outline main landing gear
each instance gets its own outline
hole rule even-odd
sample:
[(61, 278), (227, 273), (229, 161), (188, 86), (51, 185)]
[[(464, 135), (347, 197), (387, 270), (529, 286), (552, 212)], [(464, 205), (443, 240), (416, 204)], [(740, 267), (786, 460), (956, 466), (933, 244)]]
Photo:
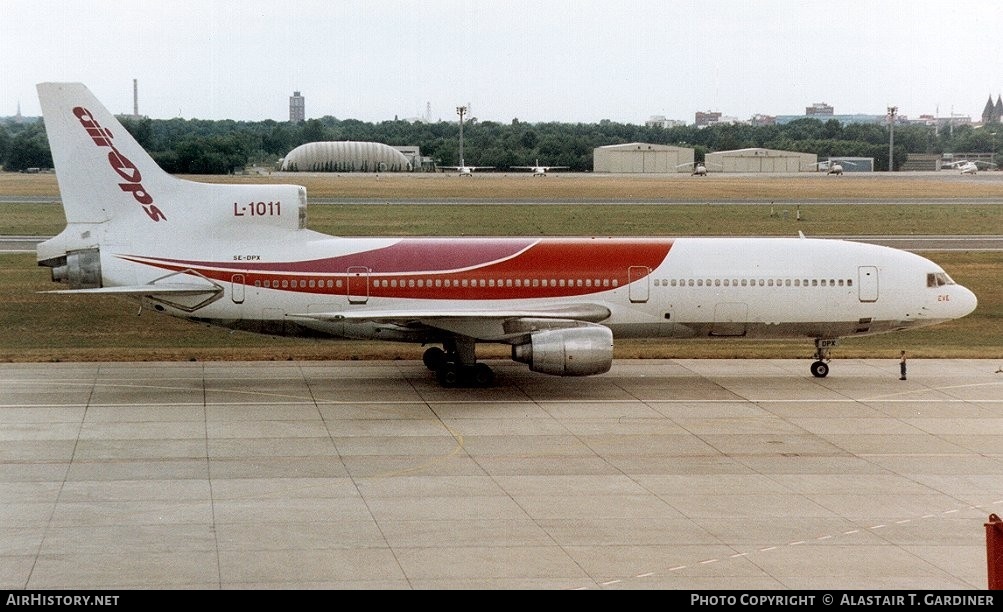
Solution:
[(825, 378), (829, 372), (829, 367), (827, 362), (830, 360), (829, 354), (831, 349), (838, 344), (838, 338), (815, 338), (816, 354), (815, 353), (816, 361), (811, 364), (810, 368), (812, 375), (818, 378)]
[(444, 348), (432, 347), (427, 349), (423, 355), (423, 363), (430, 370), (435, 372), (437, 380), (441, 386), (449, 388), (462, 386), (467, 387), (487, 387), (492, 385), (494, 381), (494, 371), (484, 363), (477, 363), (474, 354), (474, 343), (470, 341), (458, 341), (450, 339), (444, 342)]

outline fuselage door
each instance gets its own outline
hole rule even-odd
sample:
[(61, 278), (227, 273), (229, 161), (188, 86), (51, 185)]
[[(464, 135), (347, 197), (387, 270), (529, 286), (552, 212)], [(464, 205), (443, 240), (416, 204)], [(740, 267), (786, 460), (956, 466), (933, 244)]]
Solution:
[(649, 275), (650, 269), (645, 266), (631, 266), (628, 268), (629, 296), (630, 303), (643, 303), (648, 301), (649, 297)]
[(350, 304), (364, 304), (368, 301), (369, 293), (369, 279), (370, 269), (363, 266), (352, 266), (347, 269), (347, 296)]
[(858, 266), (858, 288), (859, 300), (862, 302), (874, 302), (878, 300), (879, 293), (878, 288), (878, 271), (876, 266)]
[(236, 304), (243, 304), (245, 297), (245, 278), (244, 274), (234, 274), (231, 279), (231, 293), (232, 301)]

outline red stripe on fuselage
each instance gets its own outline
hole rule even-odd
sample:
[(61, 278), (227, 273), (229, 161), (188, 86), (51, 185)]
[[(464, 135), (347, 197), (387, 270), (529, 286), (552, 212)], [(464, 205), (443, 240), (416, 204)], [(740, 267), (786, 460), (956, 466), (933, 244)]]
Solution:
[[(192, 261), (124, 256), (127, 260), (173, 271), (191, 270), (214, 280), (230, 283), (235, 274), (242, 274), (246, 285), (286, 291), (332, 295), (346, 295), (352, 285), (351, 295), (363, 294), (373, 297), (424, 299), (505, 299), (580, 296), (621, 287), (646, 275), (643, 269), (653, 270), (665, 259), (672, 245), (672, 239), (602, 238), (547, 238), (535, 242), (522, 239), (405, 239), (391, 247), (344, 256), (304, 262), (245, 263)], [(635, 273), (629, 276), (628, 269), (633, 267)]]

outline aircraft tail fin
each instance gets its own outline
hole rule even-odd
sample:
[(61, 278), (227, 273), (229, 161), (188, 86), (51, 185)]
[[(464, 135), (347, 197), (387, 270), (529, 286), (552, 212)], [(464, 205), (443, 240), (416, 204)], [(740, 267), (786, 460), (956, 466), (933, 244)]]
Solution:
[(200, 183), (177, 178), (165, 172), (85, 85), (78, 83), (40, 83), (37, 88), (68, 227), (58, 236), (38, 245), (38, 260), (41, 265), (59, 265), (69, 252), (99, 249), (101, 245), (135, 246), (196, 250), (222, 235), (268, 238), (278, 231), (304, 229), (306, 217), (306, 191), (302, 186), (253, 184), (231, 185)]

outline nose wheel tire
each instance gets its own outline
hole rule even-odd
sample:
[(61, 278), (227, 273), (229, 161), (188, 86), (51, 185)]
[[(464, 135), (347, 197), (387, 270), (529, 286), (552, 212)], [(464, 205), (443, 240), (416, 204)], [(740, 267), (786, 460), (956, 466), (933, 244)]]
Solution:
[(826, 377), (829, 372), (829, 366), (823, 361), (819, 360), (812, 363), (810, 367), (811, 372), (814, 376), (818, 378), (822, 378)]

